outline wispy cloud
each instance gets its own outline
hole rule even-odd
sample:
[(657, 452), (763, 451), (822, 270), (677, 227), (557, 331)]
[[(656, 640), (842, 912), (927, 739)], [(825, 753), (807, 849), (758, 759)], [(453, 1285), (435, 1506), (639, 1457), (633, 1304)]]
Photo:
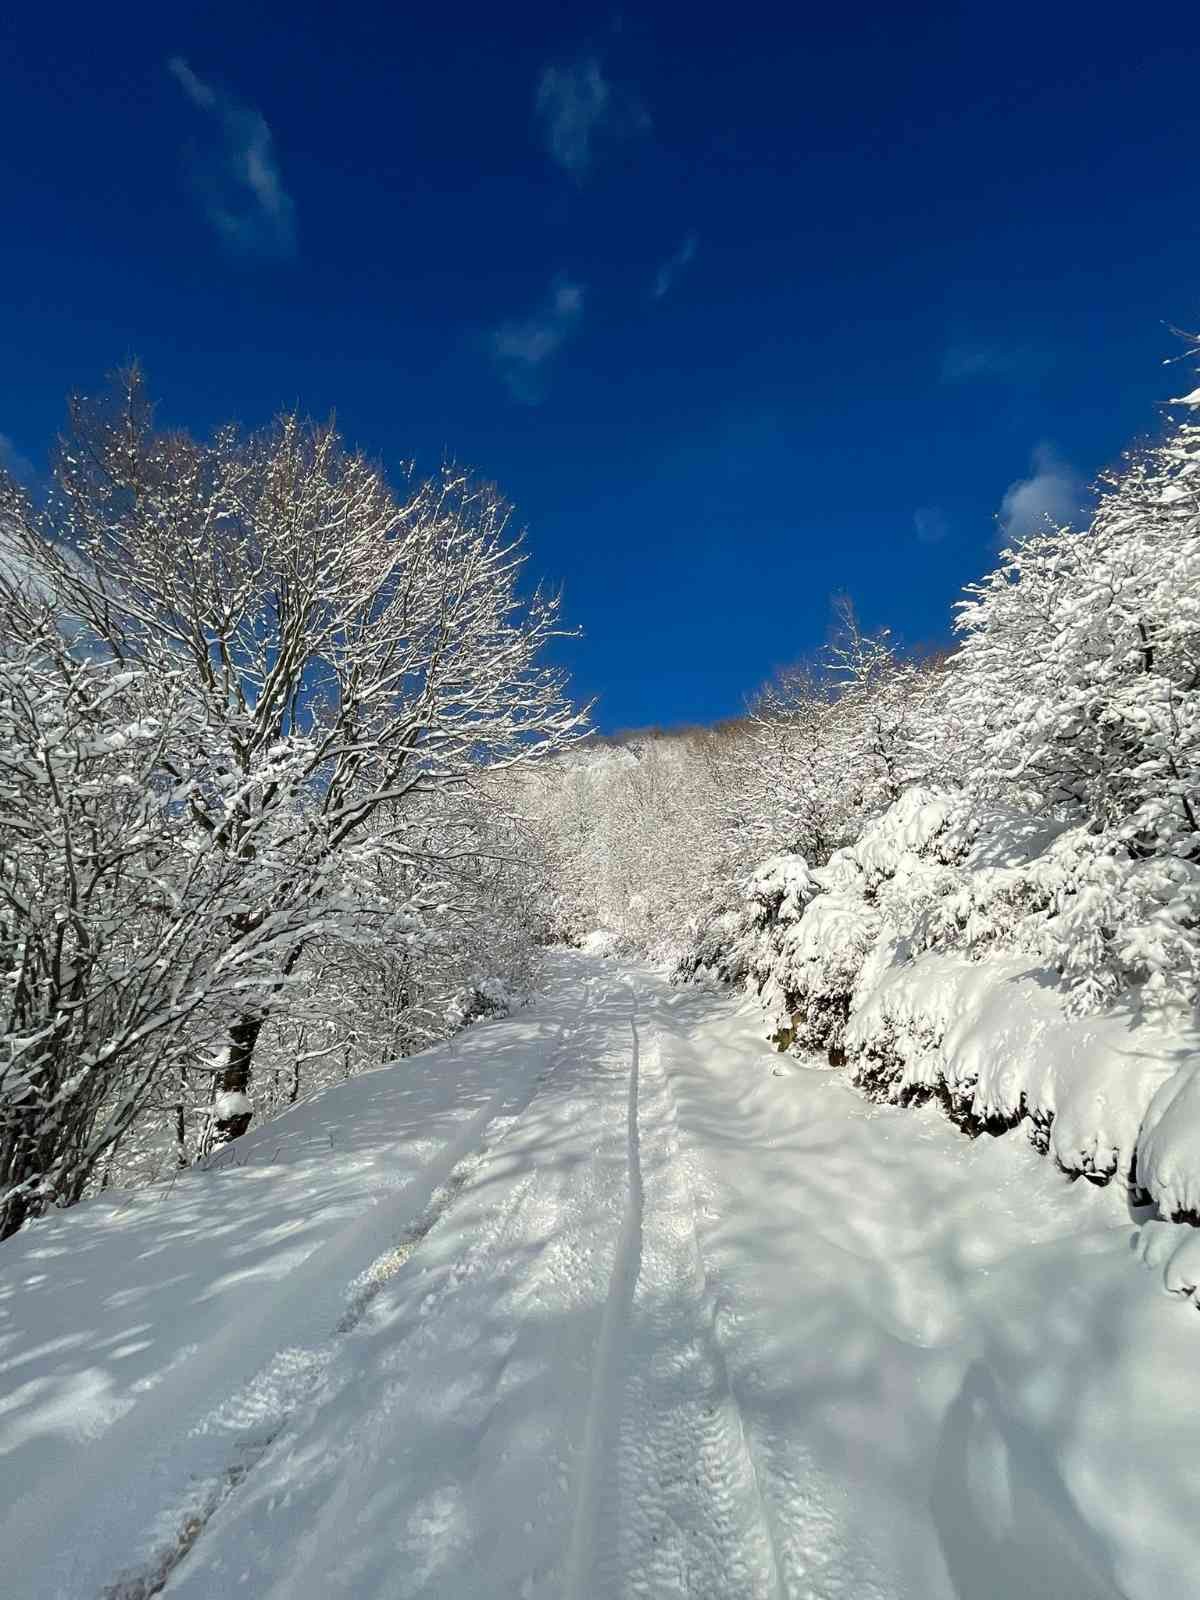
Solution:
[(1046, 354), (1029, 345), (1006, 345), (999, 342), (980, 340), (962, 340), (949, 344), (942, 354), (940, 375), (943, 382), (954, 383), (987, 380), (1027, 381), (1042, 376), (1049, 364)]
[(198, 77), (183, 58), (175, 56), (166, 65), (192, 104), (211, 118), (217, 135), (208, 148), (194, 152), (193, 175), (207, 218), (227, 247), (239, 252), (284, 257), (294, 254), (296, 247), (295, 205), (282, 180), (269, 127), (259, 111), (242, 103)]
[(577, 329), (583, 314), (584, 290), (580, 284), (561, 277), (554, 283), (546, 300), (540, 308), (528, 317), (504, 322), (491, 336), (492, 356), (513, 397), (526, 404), (537, 405), (544, 399), (548, 388), (550, 370), (562, 347)]
[(913, 514), (914, 529), (918, 543), (925, 545), (934, 545), (943, 542), (950, 533), (950, 524), (943, 510), (936, 506), (921, 506)]
[(1031, 474), (1010, 484), (1003, 497), (999, 514), (1000, 529), (1006, 539), (1013, 540), (1068, 524), (1078, 517), (1085, 498), (1085, 484), (1073, 468), (1060, 457), (1051, 445), (1042, 443), (1033, 450)]
[(591, 167), (600, 144), (618, 142), (647, 132), (652, 124), (646, 108), (635, 94), (609, 82), (596, 55), (584, 55), (568, 63), (552, 64), (543, 70), (536, 93), (535, 108), (547, 152), (561, 167), (580, 181)]
[(677, 278), (693, 260), (696, 253), (698, 241), (694, 232), (689, 232), (677, 250), (659, 267), (655, 279), (653, 291), (655, 299), (662, 299), (667, 295)]

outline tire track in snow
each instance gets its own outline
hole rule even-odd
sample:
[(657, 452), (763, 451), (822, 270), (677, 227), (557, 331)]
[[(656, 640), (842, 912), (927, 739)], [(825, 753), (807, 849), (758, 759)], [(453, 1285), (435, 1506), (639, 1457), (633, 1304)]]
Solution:
[(654, 1045), (644, 1048), (636, 995), (631, 991), (631, 1045), (627, 1107), (627, 1173), (624, 1211), (596, 1348), (564, 1589), (567, 1600), (677, 1596), (698, 1600), (780, 1600), (783, 1591), (769, 1513), (715, 1332), (713, 1299), (705, 1276), (691, 1192), (682, 1170), (674, 1103)]
[(699, 1244), (694, 1201), (682, 1158), (675, 1105), (657, 1044), (643, 1053), (640, 1106), (644, 1195), (642, 1275), (632, 1308), (629, 1373), (622, 1416), (619, 1545), (620, 1594), (654, 1596), (677, 1594), (692, 1600), (780, 1600), (783, 1590), (771, 1516), (760, 1487), (754, 1458), (716, 1334), (714, 1303)]
[(722, 1436), (727, 1451), (728, 1491), (736, 1485), (743, 1498), (744, 1536), (757, 1555), (756, 1587), (740, 1590), (780, 1600), (788, 1591), (784, 1581), (778, 1529), (770, 1501), (764, 1490), (760, 1466), (744, 1412), (731, 1379), (719, 1334), (716, 1291), (703, 1252), (697, 1218), (697, 1200), (691, 1166), (684, 1152), (673, 1085), (658, 1051), (660, 1082), (666, 1128), (664, 1162), (688, 1220), (687, 1251), (691, 1258), (699, 1294), (698, 1321), (702, 1334), (704, 1354), (711, 1363), (714, 1398), (711, 1414), (721, 1419), (721, 1426), (711, 1429), (712, 1436)]
[(403, 1230), (397, 1242), (383, 1251), (349, 1286), (347, 1308), (334, 1330), (335, 1335), (345, 1335), (358, 1325), (385, 1284), (396, 1277), (489, 1158), (493, 1157), (558, 1069), (575, 1032), (575, 1026), (591, 998), (592, 981), (585, 978), (582, 996), (572, 1018), (562, 1022), (550, 1048), (550, 1059), (511, 1112), (496, 1109), (503, 1103), (503, 1094), (493, 1098), (478, 1130), (476, 1147), (458, 1158), (444, 1180), (436, 1187), (418, 1218)]
[[(336, 1335), (346, 1335), (357, 1326), (382, 1288), (405, 1267), (415, 1252), (442, 1219), (453, 1207), (458, 1198), (488, 1159), (495, 1155), (554, 1070), (553, 1064), (535, 1079), (531, 1092), (519, 1110), (495, 1116), (486, 1124), (482, 1141), (477, 1148), (456, 1162), (445, 1179), (434, 1191), (428, 1203), (416, 1221), (403, 1230), (397, 1243), (386, 1250), (351, 1284), (349, 1294), (350, 1303), (334, 1331)], [(568, 1027), (562, 1034), (564, 1045), (569, 1040), (571, 1031)]]
[[(792, 1417), (779, 1415), (769, 1367), (763, 1364), (753, 1291), (759, 1286), (729, 1277), (720, 1252), (697, 1223), (696, 1244), (708, 1286), (714, 1344), (725, 1366), (731, 1399), (739, 1414), (745, 1448), (774, 1553), (778, 1594), (816, 1600), (891, 1600), (899, 1592), (848, 1520), (844, 1488), (814, 1452)], [(726, 1193), (718, 1170), (705, 1159), (713, 1153), (704, 1133), (688, 1137), (693, 1148), (687, 1150), (680, 1120), (681, 1170), (687, 1174), (693, 1198), (693, 1216), (713, 1219), (736, 1215), (738, 1196)], [(660, 1021), (673, 1046), (683, 1052), (681, 1077), (708, 1084), (711, 1075), (687, 1028), (668, 1012)], [(669, 1067), (665, 1073), (678, 1120), (676, 1092)], [(700, 1102), (709, 1116), (722, 1109), (718, 1101)], [(751, 1160), (758, 1150), (748, 1143), (742, 1153)], [(737, 1109), (731, 1104), (731, 1126), (736, 1126)], [(747, 1286), (752, 1290), (750, 1305), (745, 1298)]]
[(595, 1600), (594, 1576), (603, 1556), (601, 1539), (606, 1502), (611, 1500), (610, 1465), (616, 1439), (615, 1419), (619, 1412), (620, 1368), (626, 1330), (641, 1269), (644, 1198), (639, 1118), (640, 1046), (636, 1015), (636, 1000), (631, 989), (631, 1045), (626, 1124), (626, 1200), (596, 1348), (592, 1385), (581, 1451), (581, 1460), (567, 1561), (565, 1600)]
[[(501, 1207), (470, 1189), (466, 1204), (489, 1217), (466, 1253), (454, 1258), (457, 1211), (451, 1210), (432, 1258), (429, 1292), (421, 1296), (421, 1279), (386, 1298), (386, 1311), (367, 1336), (377, 1347), (362, 1373), (374, 1391), (359, 1403), (354, 1437), (337, 1442), (326, 1490), (311, 1491), (316, 1515), (305, 1515), (287, 1565), (255, 1591), (273, 1600), (326, 1593), (331, 1571), (347, 1582), (339, 1548), (350, 1525), (366, 1543), (386, 1503), (387, 1595), (438, 1595), (594, 1595), (590, 1567), (607, 1444), (602, 1374), (612, 1366), (602, 1353), (621, 1350), (621, 1281), (638, 1277), (632, 1246), (638, 1219), (626, 1190), (631, 1138), (637, 1174), (637, 1083), (629, 1083), (627, 1000), (607, 981), (597, 997), (589, 986), (590, 1026), (570, 1042), (576, 1057), (541, 1103), (541, 1118), (523, 1124)], [(315, 1413), (311, 1435), (300, 1426), (293, 1449), (301, 1460), (329, 1447), (330, 1431)], [(269, 1507), (270, 1471), (250, 1493)], [(221, 1572), (239, 1570), (225, 1538)], [(251, 1532), (254, 1499), (235, 1513)], [(374, 1593), (357, 1565), (354, 1580)]]
[(430, 1235), (430, 1242), (357, 1330), (340, 1372), (303, 1411), (184, 1577), (180, 1593), (205, 1599), (238, 1581), (266, 1600), (323, 1600), (331, 1591), (429, 1597), (509, 1594), (563, 1600), (590, 1391), (579, 1377), (593, 1370), (624, 1210), (629, 1118), (627, 1006), (607, 983), (588, 1003), (595, 1015), (570, 1042), (573, 1054), (498, 1162), (490, 1163)]
[[(100, 1600), (149, 1600), (161, 1593), (213, 1521), (285, 1432), (292, 1417), (314, 1396), (332, 1364), (339, 1341), (358, 1327), (383, 1287), (403, 1270), (420, 1246), (451, 1209), (465, 1187), (504, 1142), (559, 1067), (591, 998), (592, 980), (585, 977), (579, 1001), (554, 1034), (545, 1066), (519, 1095), (513, 1110), (502, 1109), (512, 1092), (500, 1089), (442, 1154), (435, 1166), (462, 1151), (415, 1221), (403, 1230), (399, 1240), (376, 1256), (348, 1286), (348, 1306), (327, 1338), (305, 1351), (292, 1346), (280, 1351), (199, 1427), (214, 1424), (224, 1431), (237, 1431), (235, 1418), (249, 1411), (257, 1425), (234, 1440), (232, 1457), (222, 1469), (191, 1485), (183, 1502), (162, 1508), (154, 1521), (172, 1532), (155, 1538), (153, 1553), (100, 1589)], [(486, 1241), (478, 1240), (438, 1293), (422, 1302), (422, 1315), (429, 1315), (486, 1251)], [(517, 1182), (487, 1233), (491, 1238), (521, 1201), (532, 1179)], [(381, 1219), (368, 1213), (365, 1222), (376, 1232)], [(262, 1417), (264, 1389), (267, 1395), (268, 1418)]]

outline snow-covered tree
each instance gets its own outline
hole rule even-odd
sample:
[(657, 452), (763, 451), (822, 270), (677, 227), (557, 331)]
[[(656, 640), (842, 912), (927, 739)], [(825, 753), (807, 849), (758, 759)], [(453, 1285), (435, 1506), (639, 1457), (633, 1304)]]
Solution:
[(1084, 1004), (1099, 1003), (1131, 982), (1148, 982), (1162, 1000), (1190, 1002), (1200, 988), (1200, 960), (1195, 931), (1200, 922), (1200, 426), (1188, 418), (1174, 425), (1161, 443), (1137, 450), (1104, 481), (1090, 526), (1049, 530), (1006, 551), (997, 570), (971, 590), (958, 618), (964, 641), (949, 665), (948, 687), (957, 743), (971, 753), (965, 781), (974, 794), (1075, 825), (1076, 833), (1058, 846), (1054, 882), (1047, 885), (1047, 943)]
[(195, 835), (178, 776), (203, 731), (180, 673), (151, 676), (139, 667), (72, 650), (45, 599), (0, 575), (0, 982), (4, 1016), (0, 1047), (0, 1234), (7, 1234), (46, 1204), (77, 1200), (101, 1158), (124, 1136), (164, 1075), (190, 1060), (234, 1008), (261, 992), (298, 929), (285, 904), (269, 919), (237, 923), (236, 907), (266, 891), (258, 861), (245, 868)]
[(835, 849), (853, 841), (869, 819), (881, 813), (911, 784), (925, 780), (934, 755), (924, 734), (928, 704), (938, 679), (938, 664), (916, 662), (902, 651), (887, 628), (872, 635), (864, 632), (850, 603), (843, 599), (836, 606), (836, 624), (830, 643), (814, 664), (784, 669), (762, 688), (752, 703), (747, 723), (748, 750), (732, 749), (725, 766), (743, 765), (741, 783), (730, 772), (730, 790), (754, 789), (741, 803), (768, 852), (797, 851), (813, 866), (825, 862)]
[(553, 927), (559, 936), (578, 940), (595, 929), (605, 929), (631, 950), (667, 960), (686, 947), (692, 921), (714, 886), (727, 880), (733, 871), (718, 779), (706, 752), (711, 737), (701, 731), (671, 735), (641, 735), (610, 745), (597, 744), (564, 761), (548, 763), (525, 798), (530, 817), (544, 843)]
[(6, 1228), (49, 1200), (69, 1203), (112, 1157), (148, 1108), (171, 1121), (179, 1152), (193, 1152), (196, 1103), (210, 1102), (207, 1139), (236, 1137), (251, 1120), (250, 1071), (261, 1037), (296, 1038), (299, 1059), (325, 1058), (347, 995), (317, 994), (322, 974), (355, 972), (359, 1033), (372, 973), (384, 991), (403, 948), (417, 980), (399, 983), (406, 1020), (387, 1048), (408, 1048), (500, 1004), (527, 981), (532, 919), (516, 883), (529, 861), (512, 816), (486, 794), (488, 774), (517, 772), (575, 742), (584, 723), (542, 650), (559, 632), (557, 598), (518, 590), (525, 556), (500, 493), (450, 467), (397, 498), (377, 467), (345, 449), (334, 430), (285, 416), (260, 434), (225, 428), (209, 443), (156, 429), (136, 370), (101, 404), (76, 403), (45, 506), (3, 485), (0, 603), (5, 609), (0, 701), (5, 737), (0, 823), (4, 849), (6, 1028), (0, 1081)]
[[(468, 784), (482, 771), (524, 764), (571, 743), (581, 722), (542, 650), (559, 631), (557, 597), (517, 591), (524, 557), (500, 493), (450, 467), (397, 498), (375, 465), (345, 449), (335, 430), (287, 415), (258, 435), (227, 427), (208, 443), (155, 429), (140, 374), (135, 370), (99, 405), (75, 401), (47, 514), (26, 524), (27, 539), (50, 567), (83, 646), (155, 675), (184, 673), (203, 729), (204, 757), (186, 773), (188, 809), (195, 827), (228, 859), (246, 864), (271, 859), (279, 881), (269, 900), (249, 895), (230, 919), (232, 941), (270, 917), (281, 899), (309, 898), (317, 921), (326, 915), (338, 861), (347, 851), (404, 854), (411, 798)], [(220, 1088), (229, 1114), (218, 1117), (218, 1136), (235, 1137), (249, 1122), (248, 1086), (254, 1051), (268, 1011), (256, 1004), (232, 1022)], [(299, 937), (279, 964), (282, 981), (301, 958), (306, 939)]]

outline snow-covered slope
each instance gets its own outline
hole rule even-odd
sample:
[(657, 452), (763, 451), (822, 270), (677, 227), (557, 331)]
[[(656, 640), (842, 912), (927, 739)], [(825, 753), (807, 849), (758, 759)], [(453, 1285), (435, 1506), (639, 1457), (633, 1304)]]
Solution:
[(672, 989), (647, 969), (563, 954), (539, 1008), (331, 1090), (240, 1142), (236, 1161), (148, 1190), (100, 1199), (34, 1225), (0, 1250), (0, 1555), (4, 1594), (17, 1597), (252, 1596), (278, 1599), (669, 1596), (947, 1600), (1184, 1595), (1200, 1569), (1200, 1422), (1191, 1401), (1200, 1326), (1191, 1307), (1157, 1294), (1129, 1246), (1159, 1260), (1159, 1232), (1137, 1228), (1117, 1191), (1070, 1185), (1017, 1134), (968, 1142), (936, 1113), (867, 1104), (832, 1073), (775, 1055), (759, 1040), (760, 1018), (727, 994)]

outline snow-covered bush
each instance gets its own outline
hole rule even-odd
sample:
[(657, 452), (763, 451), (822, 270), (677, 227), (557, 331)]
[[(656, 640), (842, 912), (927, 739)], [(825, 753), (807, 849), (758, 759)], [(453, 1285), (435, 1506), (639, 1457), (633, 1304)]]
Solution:
[(845, 1028), (864, 964), (894, 921), (912, 925), (930, 897), (930, 887), (913, 869), (961, 850), (963, 843), (951, 824), (962, 825), (962, 804), (954, 798), (915, 788), (907, 792), (854, 844), (836, 852), (826, 865), (812, 869), (800, 856), (773, 856), (748, 876), (738, 909), (708, 923), (695, 951), (678, 968), (681, 977), (692, 977), (703, 964), (728, 981), (746, 981), (758, 995), (782, 1045), (806, 1051), (824, 1050), (840, 1056)]
[(767, 1007), (784, 1027), (788, 1005), (779, 989), (778, 972), (785, 944), (818, 888), (803, 857), (791, 853), (770, 857), (751, 873), (737, 901), (711, 913), (698, 932), (693, 948), (676, 966), (676, 977), (692, 980), (704, 971), (732, 984), (751, 980), (761, 993), (765, 984), (773, 984)]
[[(1194, 1012), (1163, 1008), (1152, 973), (1135, 974), (1104, 1011), (1080, 1015), (1068, 951), (1079, 937), (1071, 925), (1091, 861), (1078, 830), (981, 803), (963, 793), (910, 790), (825, 866), (810, 870), (798, 857), (771, 858), (747, 880), (740, 906), (708, 930), (710, 969), (757, 992), (766, 1013), (765, 1029), (780, 1048), (829, 1053), (869, 1095), (904, 1103), (934, 1098), (970, 1133), (1024, 1123), (1032, 1140), (1068, 1170), (1104, 1182), (1115, 1176), (1150, 1194), (1169, 1215), (1200, 1215), (1200, 1159), (1194, 1139), (1200, 1120), (1188, 1058), (1200, 1045)], [(699, 969), (695, 954), (684, 975)]]

